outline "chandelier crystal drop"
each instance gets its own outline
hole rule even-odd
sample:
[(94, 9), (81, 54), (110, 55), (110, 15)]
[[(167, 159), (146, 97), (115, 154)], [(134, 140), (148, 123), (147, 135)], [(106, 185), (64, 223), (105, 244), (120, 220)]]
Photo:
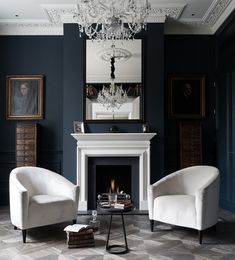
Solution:
[(80, 34), (85, 33), (90, 39), (101, 40), (126, 40), (133, 39), (135, 35), (141, 31), (142, 29), (146, 29), (147, 23), (147, 18), (151, 9), (151, 7), (148, 0), (81, 0), (77, 0), (77, 8), (74, 15), (74, 20), (78, 23)]

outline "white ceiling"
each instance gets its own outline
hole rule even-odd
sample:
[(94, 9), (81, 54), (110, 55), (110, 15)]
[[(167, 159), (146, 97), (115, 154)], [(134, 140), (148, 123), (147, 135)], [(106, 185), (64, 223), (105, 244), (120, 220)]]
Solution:
[[(63, 23), (73, 23), (73, 11), (75, 8), (76, 0), (0, 0), (0, 35), (59, 35), (63, 34)], [(165, 22), (165, 34), (214, 34), (220, 26), (234, 9), (235, 5), (235, 0), (149, 0), (153, 10), (148, 22)]]

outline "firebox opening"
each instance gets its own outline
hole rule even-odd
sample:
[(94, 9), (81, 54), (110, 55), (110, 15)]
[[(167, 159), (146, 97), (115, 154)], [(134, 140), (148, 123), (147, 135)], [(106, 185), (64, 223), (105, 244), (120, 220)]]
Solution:
[[(122, 191), (127, 194), (131, 195), (131, 166), (129, 165), (97, 165), (96, 168), (96, 192), (97, 194), (113, 192), (118, 192)], [(111, 187), (113, 182), (114, 183), (115, 183), (113, 188)]]
[[(125, 193), (130, 195), (133, 202), (136, 208), (140, 207), (139, 206), (139, 157), (89, 157), (88, 160), (88, 210), (95, 209), (97, 206), (97, 195), (104, 193), (109, 193), (111, 186), (111, 181), (115, 179), (115, 186), (119, 186), (119, 192), (123, 191)], [(115, 191), (117, 192), (117, 187), (115, 187)]]

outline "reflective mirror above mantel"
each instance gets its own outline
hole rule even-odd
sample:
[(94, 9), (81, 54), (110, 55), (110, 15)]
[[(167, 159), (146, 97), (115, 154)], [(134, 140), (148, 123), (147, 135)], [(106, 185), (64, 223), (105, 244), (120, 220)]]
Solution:
[[(113, 43), (111, 40), (101, 41), (90, 40), (86, 39), (86, 84), (84, 90), (84, 122), (91, 122), (123, 121), (128, 122), (143, 122), (144, 117), (143, 108), (143, 89), (142, 46), (142, 40), (138, 39), (127, 41), (123, 41), (117, 40)], [(111, 82), (113, 82), (114, 92), (116, 91), (117, 95), (111, 98), (113, 102), (110, 102)], [(118, 94), (116, 89), (120, 87), (120, 91)]]

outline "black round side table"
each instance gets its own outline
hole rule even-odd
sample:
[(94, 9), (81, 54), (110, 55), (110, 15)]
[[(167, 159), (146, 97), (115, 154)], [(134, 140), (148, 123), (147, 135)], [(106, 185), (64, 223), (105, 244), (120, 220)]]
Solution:
[[(119, 209), (112, 207), (106, 207), (98, 206), (98, 210), (109, 213), (110, 215), (110, 219), (108, 233), (106, 243), (106, 251), (107, 251), (112, 254), (124, 254), (129, 252), (129, 250), (127, 242), (125, 226), (124, 220), (124, 216), (125, 212), (129, 212), (133, 210), (133, 207), (134, 206), (123, 209)], [(112, 225), (113, 217), (113, 215), (121, 215), (123, 233), (124, 237), (125, 244), (117, 244), (109, 245), (110, 234)]]

